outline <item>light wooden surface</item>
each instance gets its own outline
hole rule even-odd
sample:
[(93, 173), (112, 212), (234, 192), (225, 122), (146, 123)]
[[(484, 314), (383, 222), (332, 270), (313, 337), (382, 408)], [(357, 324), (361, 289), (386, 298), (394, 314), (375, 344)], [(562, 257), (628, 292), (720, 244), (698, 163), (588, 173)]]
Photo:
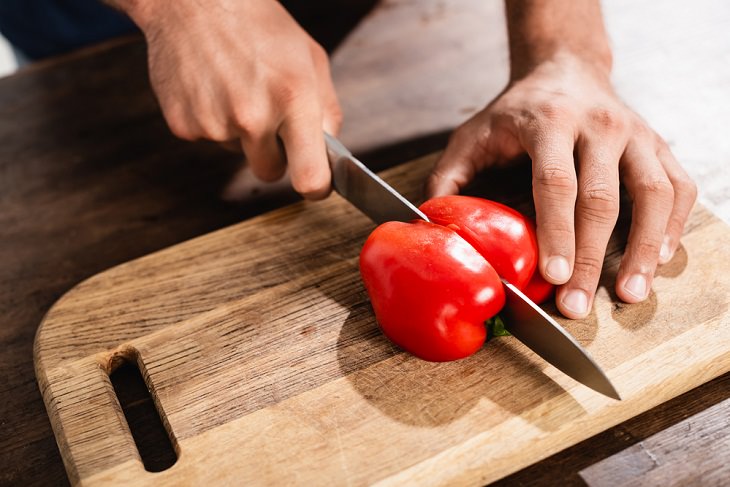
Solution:
[(590, 487), (647, 486), (671, 487), (675, 486), (700, 485), (706, 487), (727, 485), (730, 474), (730, 437), (727, 433), (730, 423), (730, 398), (675, 425), (580, 472), (580, 475)]
[(509, 77), (507, 36), (503, 1), (444, 0), (412, 1), (397, 0), (384, 2), (356, 27), (331, 56), (333, 80), (342, 103), (344, 117), (341, 138), (354, 153), (373, 149), (373, 145), (386, 146), (447, 134), (473, 114), (480, 110), (505, 87)]
[[(627, 224), (625, 214), (609, 250), (604, 281), (589, 319), (563, 323), (605, 369), (624, 399), (618, 403), (583, 387), (547, 365), (513, 339), (498, 339), (467, 360), (441, 364), (426, 363), (397, 351), (379, 332), (358, 275), (357, 255), (373, 224), (337, 196), (319, 204), (299, 203), (111, 269), (80, 284), (53, 306), (38, 332), (35, 347), (36, 373), (69, 476), (74, 482), (95, 485), (131, 482), (160, 485), (207, 482), (266, 483), (405, 484), (480, 484), (503, 477), (730, 370), (729, 272), (728, 226), (698, 206), (693, 213), (680, 252), (660, 270), (649, 301), (633, 306), (614, 302), (610, 290)], [(180, 455), (176, 464), (163, 473), (145, 473), (107, 377), (122, 356), (137, 359)], [(421, 184), (434, 158), (430, 157), (389, 170), (385, 177), (410, 198), (418, 200)], [(516, 171), (476, 184), (471, 193), (498, 198), (492, 187), (511, 193), (510, 185), (522, 188), (529, 171)], [(523, 209), (530, 207), (525, 200), (505, 200)]]

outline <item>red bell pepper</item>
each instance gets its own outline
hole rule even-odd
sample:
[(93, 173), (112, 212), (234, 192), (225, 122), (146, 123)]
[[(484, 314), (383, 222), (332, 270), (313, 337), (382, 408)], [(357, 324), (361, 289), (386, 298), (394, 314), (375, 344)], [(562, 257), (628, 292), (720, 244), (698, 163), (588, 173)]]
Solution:
[(450, 228), (423, 221), (411, 223), (389, 222), (378, 226), (367, 240), (360, 255), (361, 274), (380, 326), (389, 339), (406, 350), (423, 359), (433, 361), (449, 361), (470, 355), (481, 347), (486, 337), (484, 322), (498, 312), (504, 304), (505, 298), (503, 287), (498, 275), (485, 258)]
[(420, 209), (432, 222), (442, 225), (449, 225), (463, 238), (488, 259), (500, 276), (513, 284), (522, 290), (532, 277), (537, 263), (537, 243), (535, 231), (528, 219), (517, 211), (499, 203), (481, 198), (465, 196), (444, 196), (429, 200), (422, 204)]
[(496, 315), (503, 306), (505, 298), (500, 276), (511, 282), (537, 302), (546, 301), (554, 288), (535, 271), (538, 257), (534, 224), (527, 218), (509, 207), (484, 199), (462, 196), (446, 196), (427, 201), (420, 208), (432, 222), (415, 221), (411, 223), (389, 222), (379, 226), (367, 239), (360, 256), (360, 270), (380, 327), (389, 339), (407, 351), (425, 360), (446, 361), (466, 357), (481, 348), (486, 337), (485, 322)]

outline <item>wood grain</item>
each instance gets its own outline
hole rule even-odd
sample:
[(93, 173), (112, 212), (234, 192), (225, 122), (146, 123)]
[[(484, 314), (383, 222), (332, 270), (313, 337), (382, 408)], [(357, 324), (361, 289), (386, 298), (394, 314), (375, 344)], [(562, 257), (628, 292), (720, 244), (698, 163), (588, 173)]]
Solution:
[[(27, 66), (13, 76), (0, 78), (0, 398), (0, 485), (69, 485), (34, 374), (32, 345), (39, 321), (57, 299), (75, 284), (105, 269), (297, 200), (296, 196), (279, 188), (265, 195), (255, 186), (242, 202), (224, 201), (220, 195), (241, 164), (241, 157), (207, 143), (189, 143), (174, 139), (165, 125), (147, 79), (146, 52), (142, 38), (117, 39), (86, 50)], [(344, 34), (339, 27), (352, 26), (369, 1), (356, 1), (304, 25), (332, 49)], [(329, 18), (338, 18), (338, 37), (333, 36)], [(405, 160), (391, 155), (390, 162)]]
[(463, 0), (418, 1), (383, 1), (344, 41), (332, 57), (333, 78), (342, 102), (344, 121), (341, 137), (350, 149), (358, 154), (389, 146), (415, 146), (427, 144), (434, 150), (440, 149), (453, 128), (481, 109), (504, 88), (509, 78), (507, 36), (503, 2)]
[[(309, 483), (326, 478), (338, 483), (476, 484), (495, 480), (633, 416), (730, 370), (728, 298), (730, 275), (714, 262), (730, 257), (724, 242), (730, 229), (700, 207), (695, 210), (677, 257), (660, 270), (651, 299), (632, 307), (616, 303), (609, 290), (625, 238), (625, 217), (610, 245), (602, 287), (589, 320), (563, 322), (605, 368), (625, 400), (617, 404), (568, 379), (513, 340), (497, 340), (466, 361), (434, 365), (398, 352), (379, 333), (358, 276), (356, 255), (372, 224), (337, 196), (320, 204), (298, 203), (115, 268), (89, 279), (69, 292), (51, 309), (38, 333), (35, 351), (39, 381), (71, 480), (96, 484), (133, 481), (173, 484), (183, 481), (239, 481), (259, 483)], [(137, 360), (181, 457), (169, 471), (146, 476), (105, 376), (122, 355)], [(390, 170), (385, 176), (409, 197), (418, 201), (421, 185), (435, 157), (430, 157)], [(478, 181), (469, 192), (497, 198), (493, 185)], [(707, 279), (715, 285), (704, 291), (704, 307), (688, 289), (700, 289)], [(520, 186), (519, 173), (512, 173), (512, 184)], [(529, 199), (516, 206), (530, 208)]]
[[(239, 158), (207, 144), (176, 142), (165, 127), (147, 83), (145, 52), (141, 39), (127, 39), (33, 66), (0, 82), (0, 398), (0, 485), (67, 485), (66, 475), (33, 373), (32, 344), (38, 323), (54, 301), (75, 284), (107, 268), (293, 201), (291, 194), (276, 194), (238, 205), (220, 200), (219, 194), (238, 167)], [(501, 3), (477, 0), (412, 2), (397, 0), (384, 2), (337, 51), (332, 66), (346, 117), (343, 136), (374, 168), (400, 162), (443, 146), (449, 129), (500, 89), (493, 80), (505, 77), (506, 50), (499, 51), (504, 22), (494, 8)], [(616, 77), (619, 93), (665, 136), (688, 171), (698, 182), (703, 200), (718, 212), (727, 206), (727, 142), (722, 121), (727, 113), (727, 64), (717, 62), (728, 55), (728, 37), (723, 35), (729, 11), (721, 1), (675, 2), (659, 10), (653, 2), (613, 1), (604, 3), (616, 57)], [(506, 478), (504, 485), (552, 485), (558, 478), (570, 485), (583, 485), (576, 472), (728, 397), (730, 374), (726, 374)], [(316, 33), (331, 29), (326, 15), (314, 19), (315, 37), (325, 42), (340, 42)], [(383, 13), (409, 7), (412, 14), (399, 13), (395, 24)], [(358, 67), (358, 59), (370, 59), (367, 69)], [(421, 48), (428, 56), (405, 57)], [(411, 130), (415, 122), (422, 132)], [(447, 7), (437, 12), (436, 3)], [(375, 122), (380, 131), (368, 128)]]
[(730, 390), (730, 372), (657, 406), (612, 428), (568, 448), (537, 463), (508, 476), (492, 484), (496, 487), (520, 485), (549, 485), (559, 479), (562, 486), (585, 486), (585, 481), (580, 477), (579, 472), (595, 463), (642, 441), (727, 398)]
[(730, 438), (727, 434), (727, 429), (730, 425), (730, 398), (653, 436), (584, 470), (580, 474), (590, 487), (613, 486), (677, 486), (692, 485), (715, 486), (725, 485), (730, 477), (730, 466), (727, 461), (730, 456)]

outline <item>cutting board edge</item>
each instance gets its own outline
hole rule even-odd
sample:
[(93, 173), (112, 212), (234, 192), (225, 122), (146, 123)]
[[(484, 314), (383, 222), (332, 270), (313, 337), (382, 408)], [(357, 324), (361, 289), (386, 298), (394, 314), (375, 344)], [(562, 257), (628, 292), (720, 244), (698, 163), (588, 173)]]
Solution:
[[(556, 441), (550, 441), (556, 436), (547, 431), (530, 441), (532, 445), (539, 444), (540, 454), (531, 457), (529, 465), (537, 462), (590, 437), (606, 430), (632, 417), (730, 371), (730, 349), (718, 355), (705, 359), (701, 382), (692, 384), (689, 380), (677, 381), (683, 386), (668, 388), (666, 380), (658, 380), (651, 384), (651, 401), (645, 403), (637, 397), (630, 399), (640, 407), (629, 412), (629, 408), (618, 409), (619, 415), (614, 414), (617, 409), (610, 406), (600, 413), (598, 422), (595, 416), (571, 426), (569, 436)], [(498, 480), (526, 466), (514, 463), (514, 454), (497, 459), (498, 469), (481, 462), (452, 476), (443, 477), (455, 461), (448, 456), (458, 457), (462, 462), (470, 453), (481, 459), (486, 447), (478, 445), (479, 440), (495, 433), (491, 430), (439, 453), (427, 458), (411, 466), (399, 473), (376, 480), (374, 485), (407, 485), (417, 481), (419, 485), (481, 485)], [(151, 474), (139, 469), (140, 462), (129, 460), (111, 468), (98, 471), (85, 480), (90, 485), (104, 485), (112, 479), (130, 475), (128, 479), (156, 485), (178, 485), (179, 479), (167, 477), (174, 473), (175, 466), (166, 474)], [(591, 403), (604, 400), (585, 387), (576, 384), (565, 393)], [(185, 453), (188, 443), (198, 441), (201, 437), (214, 435), (219, 428), (235, 427), (229, 423), (220, 426), (181, 441), (181, 451)], [(640, 362), (653, 353), (650, 350), (634, 358), (630, 365), (622, 364), (622, 368), (632, 368), (635, 362)], [(674, 348), (685, 337), (679, 337), (671, 342), (665, 342), (664, 347)], [(696, 377), (697, 373), (684, 369), (683, 376)], [(195, 471), (195, 475), (186, 480), (203, 480), (206, 476), (196, 477), (200, 472)], [(548, 402), (560, 402), (559, 397)], [(434, 471), (438, 472), (441, 476), (434, 475)], [(246, 420), (244, 415), (238, 420)], [(127, 471), (131, 466), (133, 471)]]

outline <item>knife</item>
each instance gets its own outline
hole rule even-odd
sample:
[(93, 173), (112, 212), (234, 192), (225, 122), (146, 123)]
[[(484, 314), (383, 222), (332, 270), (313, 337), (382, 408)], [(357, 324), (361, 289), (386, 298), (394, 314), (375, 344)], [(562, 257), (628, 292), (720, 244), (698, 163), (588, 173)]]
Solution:
[[(512, 284), (502, 279), (506, 295), (506, 304), (501, 313), (506, 329), (516, 338), (546, 361), (577, 381), (613, 399), (622, 400), (603, 371), (580, 344), (561, 326), (543, 310)], [(325, 132), (327, 152), (332, 172), (332, 187), (342, 196), (377, 224), (392, 221), (408, 222), (419, 219), (429, 221), (426, 215), (353, 156), (339, 140)]]

